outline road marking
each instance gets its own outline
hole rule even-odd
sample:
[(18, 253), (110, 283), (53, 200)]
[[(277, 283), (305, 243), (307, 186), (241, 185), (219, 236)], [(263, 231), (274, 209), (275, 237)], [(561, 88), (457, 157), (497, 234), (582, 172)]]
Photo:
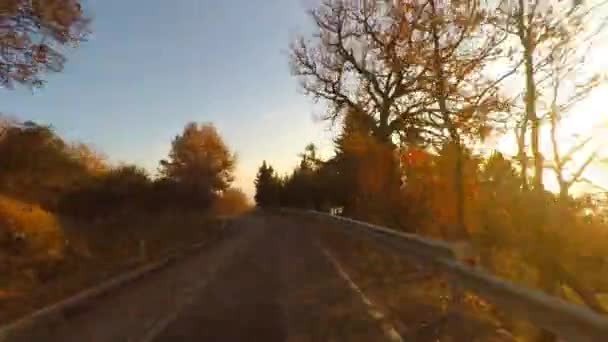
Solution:
[(327, 249), (321, 247), (323, 253), (332, 264), (338, 273), (347, 283), (352, 290), (358, 294), (361, 300), (367, 307), (368, 314), (375, 320), (378, 322), (385, 335), (390, 341), (403, 342), (403, 338), (397, 331), (392, 324), (387, 321), (385, 316), (379, 309), (363, 292), (359, 287), (351, 278), (338, 261)]
[(167, 328), (170, 324), (177, 320), (180, 313), (184, 312), (189, 306), (193, 305), (199, 295), (209, 283), (215, 280), (217, 273), (231, 261), (235, 256), (236, 251), (246, 242), (245, 237), (242, 236), (236, 240), (232, 240), (228, 245), (223, 246), (223, 251), (215, 255), (220, 260), (215, 263), (211, 263), (208, 268), (198, 281), (193, 285), (184, 289), (175, 295), (176, 304), (173, 310), (163, 317), (153, 322), (148, 329), (144, 332), (143, 337), (136, 339), (130, 339), (129, 342), (135, 341), (140, 342), (151, 342), (158, 338)]
[(138, 342), (153, 342), (161, 333), (165, 331), (168, 326), (177, 319), (179, 314), (184, 311), (188, 307), (192, 305), (196, 299), (198, 292), (203, 290), (212, 278), (214, 274), (215, 269), (210, 272), (208, 277), (204, 279), (194, 286), (190, 288), (186, 288), (177, 299), (177, 304), (174, 310), (161, 319), (154, 321), (149, 330), (146, 331), (144, 335)]
[(157, 338), (169, 325), (171, 323), (176, 320), (179, 313), (179, 311), (174, 311), (165, 317), (161, 320), (154, 322), (152, 326), (139, 341), (142, 342), (150, 342)]

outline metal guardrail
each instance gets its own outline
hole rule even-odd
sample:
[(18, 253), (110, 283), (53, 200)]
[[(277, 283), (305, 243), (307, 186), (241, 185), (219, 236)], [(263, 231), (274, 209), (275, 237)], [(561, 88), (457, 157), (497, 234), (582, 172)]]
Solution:
[(608, 317), (599, 314), (585, 307), (567, 302), (561, 299), (550, 296), (538, 290), (523, 287), (489, 274), (478, 268), (472, 267), (459, 261), (459, 247), (445, 242), (421, 237), (417, 235), (400, 232), (379, 226), (347, 218), (314, 211), (303, 211), (287, 209), (286, 212), (299, 215), (311, 216), (318, 219), (331, 220), (351, 233), (355, 232), (373, 238), (384, 245), (404, 254), (422, 259), (433, 264), (448, 274), (451, 282), (456, 286), (469, 289), (494, 303), (504, 311), (518, 318), (526, 319), (541, 328), (551, 331), (567, 341), (585, 342), (608, 341)]

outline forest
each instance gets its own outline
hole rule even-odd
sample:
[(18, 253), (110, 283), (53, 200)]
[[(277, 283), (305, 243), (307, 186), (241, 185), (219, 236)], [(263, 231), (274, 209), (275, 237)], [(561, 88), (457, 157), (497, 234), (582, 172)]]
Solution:
[[(586, 120), (575, 108), (606, 82), (606, 75), (601, 70), (589, 71), (585, 60), (602, 36), (605, 21), (596, 11), (603, 3), (585, 2), (550, 4), (499, 1), (491, 9), (475, 1), (452, 1), (448, 7), (435, 0), (402, 3), (384, 10), (340, 1), (326, 1), (309, 11), (313, 31), (296, 38), (290, 47), (290, 67), (304, 94), (327, 107), (323, 117), (336, 132), (333, 157), (321, 158), (314, 143), (305, 148), (295, 169), (284, 175), (265, 162), (258, 168), (255, 201), (262, 208), (290, 207), (326, 211), (446, 241), (470, 241), (475, 248), (475, 264), (505, 278), (584, 305), (602, 314), (608, 311), (608, 284), (604, 275), (608, 268), (608, 197), (602, 188), (593, 186), (585, 175), (589, 167), (605, 164), (600, 135), (565, 137), (560, 132), (577, 120)], [(516, 153), (501, 152), (489, 141), (498, 137), (509, 139)], [(605, 125), (605, 112), (585, 113), (601, 125)], [(541, 149), (544, 141), (549, 142), (550, 149)]]

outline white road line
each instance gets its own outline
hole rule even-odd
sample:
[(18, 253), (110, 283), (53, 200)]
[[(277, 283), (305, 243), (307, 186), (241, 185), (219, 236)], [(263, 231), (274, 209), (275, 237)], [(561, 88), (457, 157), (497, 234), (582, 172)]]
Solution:
[(167, 328), (170, 324), (177, 320), (180, 313), (184, 312), (187, 308), (194, 304), (200, 294), (211, 281), (214, 281), (218, 271), (227, 264), (234, 258), (235, 251), (239, 249), (243, 243), (243, 236), (239, 240), (233, 241), (227, 246), (223, 246), (224, 252), (215, 256), (221, 261), (215, 263), (211, 263), (208, 269), (196, 283), (187, 288), (183, 288), (181, 291), (174, 294), (176, 302), (175, 306), (172, 311), (167, 314), (163, 317), (153, 322), (149, 328), (143, 333), (143, 337), (129, 340), (129, 342), (133, 341), (142, 342), (151, 342), (158, 338)]
[(326, 249), (321, 247), (324, 254), (332, 264), (338, 273), (348, 284), (351, 289), (358, 294), (361, 300), (367, 307), (368, 314), (379, 323), (385, 335), (390, 341), (403, 342), (403, 338), (397, 331), (392, 324), (385, 320), (385, 316), (379, 309), (363, 292), (343, 268), (337, 259)]
[(171, 312), (161, 319), (154, 322), (149, 330), (147, 330), (143, 337), (139, 339), (139, 342), (153, 342), (161, 333), (165, 331), (167, 327), (177, 319), (179, 314), (185, 310), (185, 309), (193, 304), (196, 299), (198, 292), (203, 290), (212, 278), (215, 270), (213, 270), (209, 276), (210, 277), (204, 279), (193, 287), (184, 290), (179, 298), (175, 309)]

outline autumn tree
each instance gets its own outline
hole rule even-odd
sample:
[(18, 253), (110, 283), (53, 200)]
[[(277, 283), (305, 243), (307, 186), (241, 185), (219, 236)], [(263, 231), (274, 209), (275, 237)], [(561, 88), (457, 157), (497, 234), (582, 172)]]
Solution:
[(502, 98), (500, 91), (501, 82), (516, 72), (513, 68), (496, 77), (492, 77), (487, 70), (487, 66), (501, 60), (503, 55), (502, 45), (508, 35), (494, 28), (488, 18), (489, 13), (478, 7), (479, 2), (466, 0), (447, 6), (437, 0), (429, 0), (421, 3), (415, 10), (422, 13), (418, 22), (419, 32), (417, 40), (428, 43), (421, 46), (417, 53), (424, 57), (425, 78), (420, 83), (425, 85), (428, 104), (425, 108), (426, 118), (426, 137), (431, 144), (442, 149), (447, 147), (453, 157), (453, 189), (456, 208), (455, 224), (459, 226), (460, 232), (466, 236), (465, 213), (464, 156), (466, 143), (475, 141), (488, 135), (498, 121), (503, 120), (499, 114), (509, 106)]
[(91, 180), (61, 197), (60, 208), (64, 214), (81, 218), (105, 217), (112, 215), (139, 212), (147, 209), (148, 201), (152, 187), (152, 181), (145, 170), (134, 165), (127, 164), (108, 168), (105, 172), (92, 174)]
[[(367, 6), (351, 5), (343, 1), (326, 1), (311, 12), (318, 34), (314, 40), (300, 38), (292, 47), (291, 59), (295, 75), (299, 76), (305, 91), (318, 99), (323, 99), (329, 106), (328, 119), (345, 118), (349, 112), (356, 112), (366, 116), (372, 134), (378, 143), (393, 147), (396, 137), (404, 144), (415, 145), (434, 144), (443, 146), (447, 141), (461, 151), (465, 139), (487, 134), (490, 127), (489, 119), (492, 113), (502, 110), (505, 105), (498, 96), (500, 82), (514, 73), (513, 69), (499, 77), (489, 77), (485, 68), (501, 56), (500, 46), (508, 35), (495, 29), (486, 18), (487, 13), (478, 8), (475, 1), (461, 1), (448, 8), (433, 0), (401, 3), (382, 15)], [(462, 186), (457, 180), (461, 177), (462, 162), (456, 157), (454, 190), (459, 196), (458, 224), (464, 228), (464, 202)], [(396, 165), (385, 169), (389, 173), (381, 177), (387, 179), (395, 176)], [(391, 153), (384, 153), (389, 162), (395, 160)], [(399, 180), (394, 177), (392, 187), (399, 188)]]
[(3, 0), (0, 4), (0, 25), (2, 29), (0, 33), (0, 85), (6, 87), (12, 87), (15, 82), (35, 87), (40, 86), (45, 82), (41, 79), (41, 74), (48, 71), (57, 72), (62, 70), (66, 59), (62, 53), (61, 47), (67, 45), (76, 45), (81, 41), (87, 30), (88, 19), (84, 16), (79, 0)]
[(73, 143), (68, 145), (67, 149), (69, 154), (76, 160), (92, 175), (100, 175), (109, 170), (107, 158), (103, 153), (86, 144), (78, 142), (79, 143)]
[[(570, 201), (568, 189), (581, 178), (582, 173), (595, 157), (596, 153), (592, 151), (568, 177), (565, 172), (567, 166), (572, 166), (572, 155), (588, 143), (587, 138), (575, 144), (574, 148), (563, 154), (560, 147), (558, 129), (562, 119), (576, 103), (585, 98), (601, 79), (596, 74), (587, 76), (583, 66), (588, 50), (597, 35), (603, 28), (605, 21), (598, 15), (599, 9), (605, 2), (584, 2), (580, 1), (543, 3), (539, 1), (527, 2), (522, 0), (517, 2), (500, 1), (497, 8), (496, 27), (514, 37), (507, 46), (511, 52), (512, 58), (522, 62), (521, 80), (525, 88), (521, 96), (523, 112), (518, 121), (518, 141), (523, 187), (526, 191), (528, 138), (530, 142), (529, 150), (533, 161), (534, 175), (532, 185), (536, 195), (533, 199), (523, 198), (530, 205), (518, 214), (527, 218), (526, 224), (533, 227), (521, 246), (512, 246), (517, 249), (531, 245), (545, 245), (527, 254), (527, 260), (541, 271), (538, 286), (549, 293), (557, 294), (564, 285), (573, 289), (588, 306), (598, 311), (603, 311), (593, 293), (565, 263), (551, 251), (563, 249), (563, 242), (569, 238), (562, 230), (563, 225), (576, 226), (576, 216), (564, 211), (564, 206)], [(553, 156), (549, 162), (556, 174), (561, 193), (556, 202), (544, 191), (543, 173), (547, 163), (540, 149), (542, 122), (549, 122)], [(557, 338), (545, 330), (541, 336), (542, 340), (551, 341)], [(573, 87), (569, 84), (574, 76), (578, 76)], [(555, 210), (555, 202), (562, 209)], [(570, 254), (569, 259), (579, 259)], [(560, 223), (554, 222), (559, 217)]]
[(235, 215), (242, 214), (251, 208), (246, 194), (242, 190), (235, 188), (230, 188), (225, 191), (215, 200), (210, 211), (216, 215)]
[(77, 187), (88, 179), (90, 175), (84, 165), (72, 155), (67, 143), (53, 131), (51, 127), (36, 125), (32, 123), (24, 125), (12, 126), (8, 129), (0, 143), (0, 189), (4, 192), (23, 199), (41, 203), (45, 207), (54, 207), (59, 197), (63, 194)]
[(188, 123), (182, 133), (174, 138), (168, 160), (162, 160), (160, 170), (162, 176), (174, 182), (180, 187), (185, 190), (204, 197), (210, 198), (227, 190), (234, 179), (235, 156), (228, 148), (214, 126), (210, 124), (204, 124)]

